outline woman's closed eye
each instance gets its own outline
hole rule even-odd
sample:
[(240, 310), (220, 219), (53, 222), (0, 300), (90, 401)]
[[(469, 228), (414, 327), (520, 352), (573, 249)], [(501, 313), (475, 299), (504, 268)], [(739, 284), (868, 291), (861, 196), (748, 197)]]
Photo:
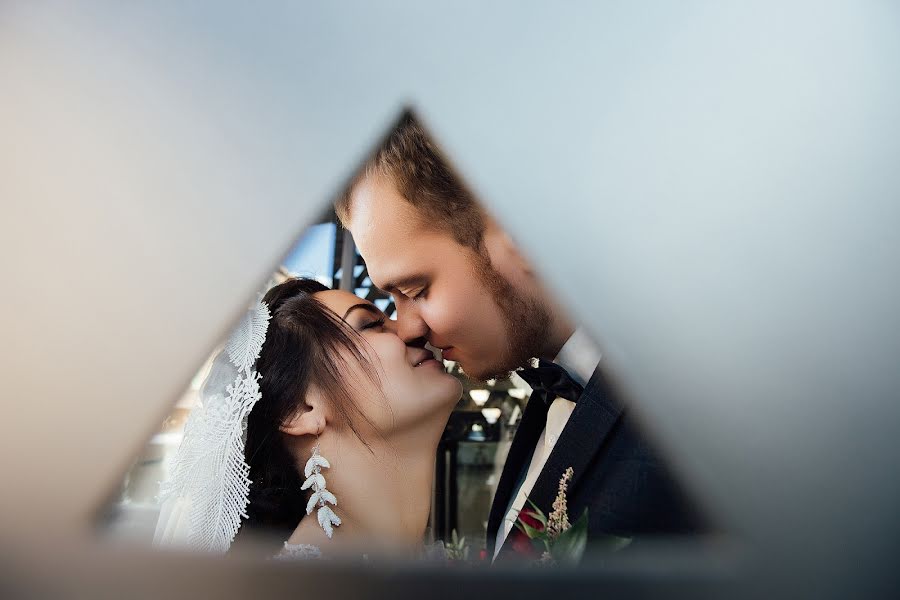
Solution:
[(385, 318), (383, 317), (378, 319), (369, 321), (360, 326), (360, 331), (365, 331), (365, 330), (382, 328), (385, 324)]

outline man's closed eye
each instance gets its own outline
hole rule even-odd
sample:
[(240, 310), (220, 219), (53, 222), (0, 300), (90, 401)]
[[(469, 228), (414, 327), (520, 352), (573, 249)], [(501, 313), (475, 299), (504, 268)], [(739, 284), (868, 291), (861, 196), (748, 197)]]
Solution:
[(425, 299), (427, 295), (428, 289), (426, 286), (415, 292), (411, 292), (408, 294), (403, 294), (408, 298), (414, 301)]

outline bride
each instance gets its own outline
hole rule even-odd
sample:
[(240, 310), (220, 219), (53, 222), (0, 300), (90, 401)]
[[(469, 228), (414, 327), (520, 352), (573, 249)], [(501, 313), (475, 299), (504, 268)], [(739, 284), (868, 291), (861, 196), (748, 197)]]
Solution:
[(279, 557), (308, 557), (386, 553), (410, 556), (420, 553), (430, 509), (437, 446), (450, 414), (462, 392), (460, 381), (445, 372), (442, 363), (421, 345), (407, 345), (397, 334), (396, 325), (370, 302), (308, 279), (290, 279), (270, 289), (244, 320), (217, 359), (201, 393), (201, 406), (193, 410), (175, 461), (174, 477), (163, 487), (163, 505), (154, 543), (226, 551), (240, 528), (240, 538), (274, 536), (283, 544)]

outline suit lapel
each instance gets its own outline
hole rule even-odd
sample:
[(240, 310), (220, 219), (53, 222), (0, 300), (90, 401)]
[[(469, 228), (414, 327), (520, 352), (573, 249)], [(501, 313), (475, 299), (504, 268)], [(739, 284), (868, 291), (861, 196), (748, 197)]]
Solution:
[(529, 464), (538, 438), (543, 430), (546, 422), (548, 407), (541, 393), (535, 392), (529, 400), (526, 406), (520, 423), (510, 447), (492, 504), (488, 521), (486, 545), (490, 556), (493, 556), (494, 547), (498, 531), (507, 511), (512, 495), (517, 492), (520, 476)]
[[(570, 499), (587, 467), (599, 450), (622, 414), (623, 407), (614, 396), (599, 367), (594, 372), (575, 408), (528, 497), (538, 507), (548, 516), (552, 510), (552, 504), (558, 492), (559, 481), (567, 468), (572, 467), (574, 472), (573, 477), (568, 487)], [(510, 544), (505, 543), (498, 556), (498, 561), (511, 551)], [(544, 407), (544, 422), (546, 419), (546, 405)], [(580, 515), (571, 515), (576, 518)]]

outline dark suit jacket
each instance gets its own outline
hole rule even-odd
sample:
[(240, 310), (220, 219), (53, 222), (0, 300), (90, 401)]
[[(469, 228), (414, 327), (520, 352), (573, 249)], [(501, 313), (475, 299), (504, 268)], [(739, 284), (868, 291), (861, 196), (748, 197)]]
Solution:
[[(558, 490), (559, 481), (566, 469), (571, 466), (575, 472), (567, 493), (569, 516), (573, 523), (587, 507), (589, 518), (589, 539), (605, 535), (636, 538), (647, 535), (672, 535), (698, 533), (706, 529), (705, 521), (684, 495), (657, 452), (634, 427), (598, 367), (594, 372), (529, 495), (529, 499), (549, 516)], [(542, 392), (535, 392), (527, 405), (510, 449), (494, 498), (488, 522), (487, 545), (489, 556), (493, 556), (496, 536), (523, 475), (527, 470), (536, 444), (545, 426), (548, 408)], [(518, 530), (513, 530), (507, 538), (496, 560), (514, 557), (511, 541)]]

